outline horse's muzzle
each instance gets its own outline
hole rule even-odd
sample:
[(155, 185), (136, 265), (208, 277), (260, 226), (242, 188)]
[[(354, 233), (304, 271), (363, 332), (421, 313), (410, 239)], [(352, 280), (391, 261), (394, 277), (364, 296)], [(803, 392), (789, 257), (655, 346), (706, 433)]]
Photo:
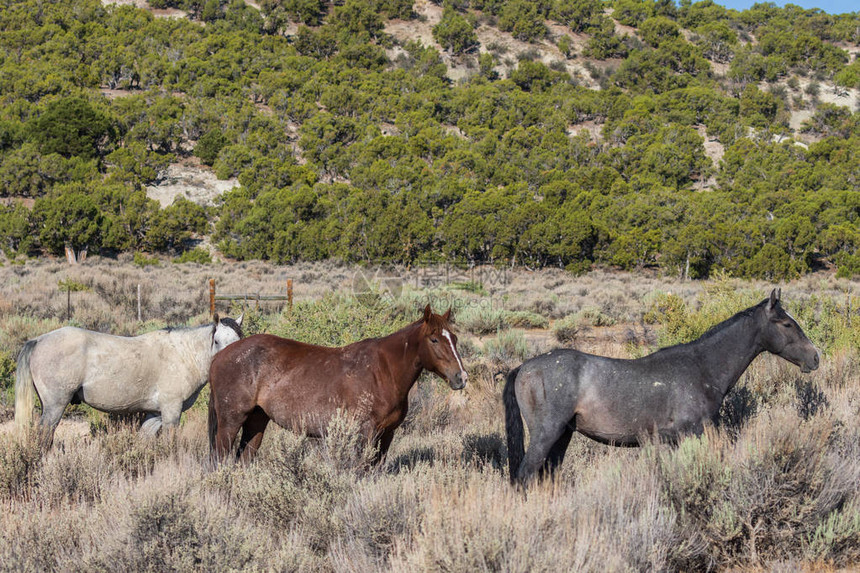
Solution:
[(460, 371), (454, 376), (449, 379), (449, 384), (452, 390), (459, 390), (463, 389), (466, 385), (468, 378), (468, 374), (464, 371)]
[(802, 373), (808, 373), (814, 370), (817, 370), (820, 362), (819, 353), (816, 351), (812, 359), (808, 361), (804, 361), (804, 363), (800, 365)]
[(810, 358), (801, 358), (803, 359), (793, 362), (800, 367), (800, 371), (806, 374), (814, 370), (818, 370), (818, 365), (820, 361), (819, 355), (817, 350), (815, 350)]

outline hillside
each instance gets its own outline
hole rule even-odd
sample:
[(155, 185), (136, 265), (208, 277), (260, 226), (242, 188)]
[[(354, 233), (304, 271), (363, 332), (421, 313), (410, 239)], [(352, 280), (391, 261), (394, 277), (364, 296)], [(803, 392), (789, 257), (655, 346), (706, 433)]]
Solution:
[(535, 3), (520, 0), (441, 2), (392, 0), (325, 2), (138, 0), (119, 3), (72, 1), (34, 11), (30, 2), (13, 2), (2, 17), (0, 152), (0, 236), (6, 257), (61, 252), (65, 243), (102, 252), (142, 251), (182, 254), (197, 236), (210, 235), (218, 256), (286, 262), (327, 259), (408, 264), (434, 261), (563, 267), (575, 273), (602, 266), (630, 269), (650, 266), (681, 277), (704, 277), (718, 270), (741, 276), (778, 280), (833, 266), (845, 277), (860, 272), (858, 103), (860, 79), (858, 16), (762, 5), (740, 13), (706, 1), (677, 7), (668, 2), (571, 0)]

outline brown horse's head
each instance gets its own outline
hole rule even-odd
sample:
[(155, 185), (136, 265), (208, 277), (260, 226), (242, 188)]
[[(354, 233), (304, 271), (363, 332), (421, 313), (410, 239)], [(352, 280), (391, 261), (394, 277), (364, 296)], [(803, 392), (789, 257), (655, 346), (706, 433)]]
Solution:
[(424, 310), (423, 322), (420, 327), (420, 339), (418, 353), (422, 367), (438, 375), (446, 380), (452, 389), (457, 390), (465, 387), (468, 377), (457, 349), (457, 337), (452, 331), (449, 325), (451, 314), (450, 308), (444, 315), (433, 314), (429, 303)]
[(763, 347), (768, 351), (779, 356), (800, 367), (803, 372), (809, 372), (818, 368), (819, 364), (819, 353), (798, 324), (782, 307), (780, 303), (780, 289), (773, 289), (769, 298), (760, 305), (762, 312), (760, 337)]

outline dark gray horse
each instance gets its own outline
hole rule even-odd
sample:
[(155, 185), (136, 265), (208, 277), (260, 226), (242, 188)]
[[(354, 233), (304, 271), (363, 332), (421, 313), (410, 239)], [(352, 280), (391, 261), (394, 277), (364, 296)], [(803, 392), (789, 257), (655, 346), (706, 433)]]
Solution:
[[(636, 360), (616, 359), (592, 355), (569, 349), (559, 349), (531, 359), (509, 373), (503, 393), (511, 482), (525, 483), (537, 470), (550, 475), (562, 461), (574, 430), (607, 445), (638, 446), (640, 436), (650, 434), (674, 442), (682, 434), (702, 434), (705, 422), (716, 422), (723, 399), (755, 357), (764, 351), (778, 355), (808, 372), (819, 366), (819, 353), (795, 321), (780, 305), (780, 290), (774, 289), (768, 299), (735, 315), (714, 327), (695, 341), (666, 348)], [(524, 451), (523, 417), (530, 430), (529, 451)]]

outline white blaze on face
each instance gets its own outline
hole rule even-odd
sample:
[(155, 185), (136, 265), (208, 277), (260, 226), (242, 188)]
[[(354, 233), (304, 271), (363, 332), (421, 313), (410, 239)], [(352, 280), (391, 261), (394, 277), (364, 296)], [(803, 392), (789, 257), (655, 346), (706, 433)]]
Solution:
[(466, 373), (464, 366), (456, 349), (451, 336), (450, 332), (446, 329), (442, 329), (442, 334), (448, 342), (454, 355), (456, 359), (461, 372), (465, 378)]

